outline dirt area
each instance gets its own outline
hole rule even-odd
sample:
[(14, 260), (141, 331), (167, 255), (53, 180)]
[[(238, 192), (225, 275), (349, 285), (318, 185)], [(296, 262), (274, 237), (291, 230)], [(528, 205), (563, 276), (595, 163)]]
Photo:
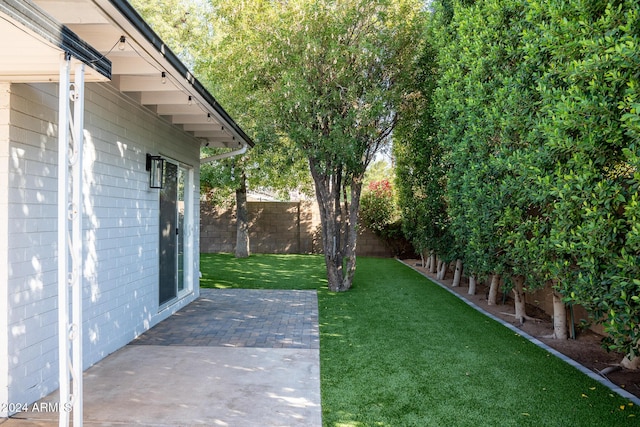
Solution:
[[(502, 320), (515, 326), (544, 343), (550, 347), (567, 356), (585, 367), (601, 375), (600, 371), (606, 368), (617, 366), (623, 358), (623, 354), (608, 352), (602, 348), (600, 342), (603, 337), (589, 330), (576, 329), (576, 339), (558, 340), (543, 337), (553, 334), (553, 326), (551, 316), (534, 306), (527, 306), (527, 315), (536, 319), (527, 321), (522, 326), (513, 316), (514, 311), (513, 300), (508, 297), (503, 305), (502, 302), (503, 295), (499, 293), (499, 305), (491, 306), (487, 305), (488, 285), (481, 283), (477, 283), (475, 295), (468, 295), (468, 282), (465, 277), (459, 287), (452, 287), (453, 273), (449, 271), (445, 280), (439, 281), (463, 298), (468, 300)], [(624, 369), (606, 374), (605, 378), (636, 396), (640, 398), (640, 371), (632, 371)], [(420, 260), (413, 260), (409, 259), (404, 262), (435, 280), (435, 274), (430, 274), (426, 269), (422, 268)]]

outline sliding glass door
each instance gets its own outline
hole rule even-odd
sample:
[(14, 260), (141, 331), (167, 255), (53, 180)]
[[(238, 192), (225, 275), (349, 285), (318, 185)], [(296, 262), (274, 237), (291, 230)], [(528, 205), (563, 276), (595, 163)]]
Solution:
[(159, 258), (160, 277), (159, 282), (159, 305), (163, 306), (177, 298), (180, 293), (185, 291), (188, 272), (188, 261), (191, 257), (185, 252), (191, 245), (189, 240), (191, 236), (189, 216), (189, 171), (175, 163), (165, 160), (164, 181), (163, 187), (160, 191)]

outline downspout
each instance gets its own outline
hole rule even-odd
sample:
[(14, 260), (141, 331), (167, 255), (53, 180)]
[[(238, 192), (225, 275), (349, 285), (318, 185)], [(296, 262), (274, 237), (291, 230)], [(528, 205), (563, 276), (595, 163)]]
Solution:
[(209, 163), (213, 161), (219, 160), (244, 154), (248, 148), (248, 144), (242, 141), (242, 148), (229, 152), (200, 159), (200, 165), (204, 164)]

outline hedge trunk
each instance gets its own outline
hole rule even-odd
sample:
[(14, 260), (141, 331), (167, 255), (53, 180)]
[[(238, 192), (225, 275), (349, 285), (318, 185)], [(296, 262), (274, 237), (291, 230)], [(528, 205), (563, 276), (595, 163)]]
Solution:
[(460, 285), (462, 275), (463, 267), (462, 260), (457, 258), (455, 266), (454, 278), (452, 284), (453, 287), (456, 287)]
[(475, 295), (476, 291), (476, 280), (475, 275), (470, 275), (469, 278), (469, 283), (468, 294), (471, 295)]
[(527, 316), (526, 315), (525, 296), (524, 289), (524, 277), (519, 275), (513, 277), (513, 289), (515, 305), (515, 318), (522, 324), (525, 320)]
[(558, 339), (564, 340), (568, 339), (568, 331), (567, 318), (566, 307), (563, 301), (561, 296), (555, 292), (553, 292), (553, 325), (554, 329), (553, 338)]
[(499, 274), (495, 274), (493, 275), (492, 276), (488, 297), (488, 305), (496, 305), (497, 298), (500, 281), (500, 276)]
[(437, 264), (436, 260), (436, 256), (432, 251), (429, 258), (429, 272), (433, 274), (436, 273)]

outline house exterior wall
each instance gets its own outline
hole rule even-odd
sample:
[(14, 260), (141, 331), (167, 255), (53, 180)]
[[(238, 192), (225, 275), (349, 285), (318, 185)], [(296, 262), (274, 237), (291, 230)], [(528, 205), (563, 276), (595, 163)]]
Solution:
[[(193, 300), (198, 295), (199, 199), (199, 142), (120, 93), (107, 84), (91, 83), (85, 87), (85, 141), (83, 165), (83, 257), (84, 369), (123, 346), (140, 334)], [(7, 207), (0, 210), (0, 229), (7, 227), (7, 241), (0, 246), (0, 256), (5, 257), (8, 271), (0, 280), (0, 299), (6, 303), (6, 319), (0, 320), (6, 342), (8, 365), (2, 372), (0, 384), (6, 391), (3, 402), (34, 402), (58, 387), (57, 342), (57, 128), (58, 84), (42, 84), (15, 84), (4, 87), (0, 99), (0, 182), (0, 195), (7, 188)], [(160, 310), (158, 304), (159, 189), (150, 189), (145, 163), (147, 152), (170, 158), (190, 168), (192, 195), (188, 201), (191, 208), (191, 278), (190, 289), (171, 305)], [(8, 120), (3, 105), (6, 89), (10, 92), (10, 110)]]
[[(8, 83), (0, 83), (0, 265), (8, 265), (7, 259), (8, 255), (8, 191), (7, 193), (8, 183), (9, 145), (9, 106), (10, 94), (9, 90), (10, 86)], [(8, 402), (8, 357), (2, 357), (6, 352), (8, 344), (8, 309), (7, 290), (8, 268), (0, 268), (0, 352), (5, 352), (0, 354), (0, 402)], [(3, 411), (0, 411), (1, 417)]]

